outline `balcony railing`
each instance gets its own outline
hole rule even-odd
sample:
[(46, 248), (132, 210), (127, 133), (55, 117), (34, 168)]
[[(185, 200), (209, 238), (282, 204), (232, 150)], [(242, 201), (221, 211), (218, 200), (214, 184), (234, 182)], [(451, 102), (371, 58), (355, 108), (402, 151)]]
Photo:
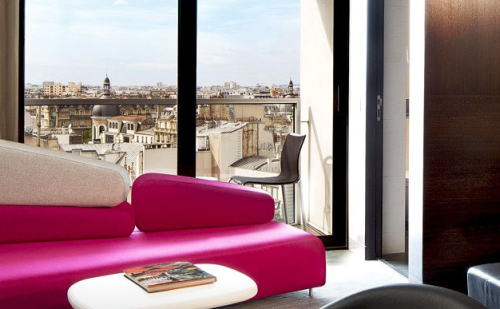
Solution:
[[(26, 119), (25, 142), (32, 144), (114, 162), (123, 166), (129, 173), (132, 181), (143, 173), (156, 172), (175, 174), (177, 128), (176, 113), (176, 99), (113, 99), (103, 100), (95, 98), (69, 98), (65, 99), (25, 99)], [(279, 158), (282, 145), (287, 133), (296, 132), (300, 121), (300, 98), (281, 98), (277, 99), (197, 99), (198, 112), (197, 127), (197, 176), (226, 182), (233, 175), (256, 175), (265, 176), (279, 173)], [(111, 125), (104, 117), (92, 117), (93, 105), (120, 106), (120, 115), (108, 118), (113, 120)], [(295, 222), (295, 190), (292, 184), (286, 191), (288, 222)], [(254, 157), (256, 164), (247, 166), (238, 165), (237, 162), (246, 157)], [(272, 194), (276, 201), (282, 200), (281, 191), (270, 187), (265, 189)], [(123, 127), (115, 127), (118, 121)]]

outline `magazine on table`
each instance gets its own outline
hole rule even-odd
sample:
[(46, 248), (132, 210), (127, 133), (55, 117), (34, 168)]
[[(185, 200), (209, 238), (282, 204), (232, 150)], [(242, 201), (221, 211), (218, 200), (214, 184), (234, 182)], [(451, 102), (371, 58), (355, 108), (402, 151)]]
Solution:
[(156, 292), (212, 283), (216, 281), (216, 277), (199, 268), (191, 263), (187, 262), (177, 262), (173, 263), (164, 263), (132, 268), (124, 270), (124, 276), (137, 284), (148, 292)]

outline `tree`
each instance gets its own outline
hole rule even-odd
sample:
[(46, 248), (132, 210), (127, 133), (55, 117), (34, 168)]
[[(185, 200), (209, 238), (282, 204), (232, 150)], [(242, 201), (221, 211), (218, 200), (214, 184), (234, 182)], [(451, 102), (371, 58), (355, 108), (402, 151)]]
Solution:
[(88, 144), (92, 139), (92, 137), (91, 130), (86, 130), (82, 132), (83, 139), (83, 143), (86, 144)]

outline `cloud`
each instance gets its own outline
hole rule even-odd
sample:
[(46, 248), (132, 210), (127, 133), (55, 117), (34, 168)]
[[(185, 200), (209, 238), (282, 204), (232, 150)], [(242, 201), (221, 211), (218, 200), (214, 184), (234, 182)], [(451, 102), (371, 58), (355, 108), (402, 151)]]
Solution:
[(137, 63), (130, 62), (124, 63), (126, 62), (123, 62), (119, 65), (126, 66), (132, 68), (150, 70), (169, 70), (176, 69), (177, 67), (177, 63), (170, 63), (150, 62), (135, 62)]
[[(26, 9), (26, 45), (26, 79), (38, 84), (45, 80), (55, 80), (63, 82), (75, 80), (98, 85), (102, 82), (103, 68), (114, 68), (113, 85), (125, 85), (154, 83), (159, 80), (172, 84), (176, 83), (177, 57), (177, 0), (150, 0), (146, 1), (116, 0), (109, 1), (107, 6), (102, 6), (102, 1), (52, 1), (58, 5), (48, 6), (41, 3), (48, 0), (31, 0)], [(197, 43), (198, 47), (198, 79), (201, 85), (219, 84), (228, 80), (234, 80), (243, 85), (253, 85), (258, 82), (270, 84), (286, 83), (291, 73), (294, 81), (298, 80), (300, 47), (300, 0), (273, 0), (263, 5), (261, 0), (207, 0), (199, 2)], [(76, 67), (74, 63), (77, 58), (80, 65)]]

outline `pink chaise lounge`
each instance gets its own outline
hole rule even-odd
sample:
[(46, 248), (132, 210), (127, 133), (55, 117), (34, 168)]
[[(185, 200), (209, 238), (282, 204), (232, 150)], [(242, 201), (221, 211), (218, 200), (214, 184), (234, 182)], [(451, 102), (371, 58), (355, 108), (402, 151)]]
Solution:
[(234, 268), (253, 278), (258, 286), (258, 293), (254, 299), (323, 285), (325, 281), (325, 253), (322, 243), (315, 237), (296, 228), (272, 221), (274, 206), (272, 198), (262, 191), (236, 185), (185, 177), (157, 174), (144, 174), (133, 183), (131, 205), (126, 201), (130, 182), (125, 170), (115, 165), (75, 155), (8, 142), (0, 140), (0, 269), (0, 308), (70, 308), (67, 298), (67, 290), (73, 283), (86, 278), (120, 272), (125, 268), (154, 263), (185, 260), (197, 263), (215, 263)]

